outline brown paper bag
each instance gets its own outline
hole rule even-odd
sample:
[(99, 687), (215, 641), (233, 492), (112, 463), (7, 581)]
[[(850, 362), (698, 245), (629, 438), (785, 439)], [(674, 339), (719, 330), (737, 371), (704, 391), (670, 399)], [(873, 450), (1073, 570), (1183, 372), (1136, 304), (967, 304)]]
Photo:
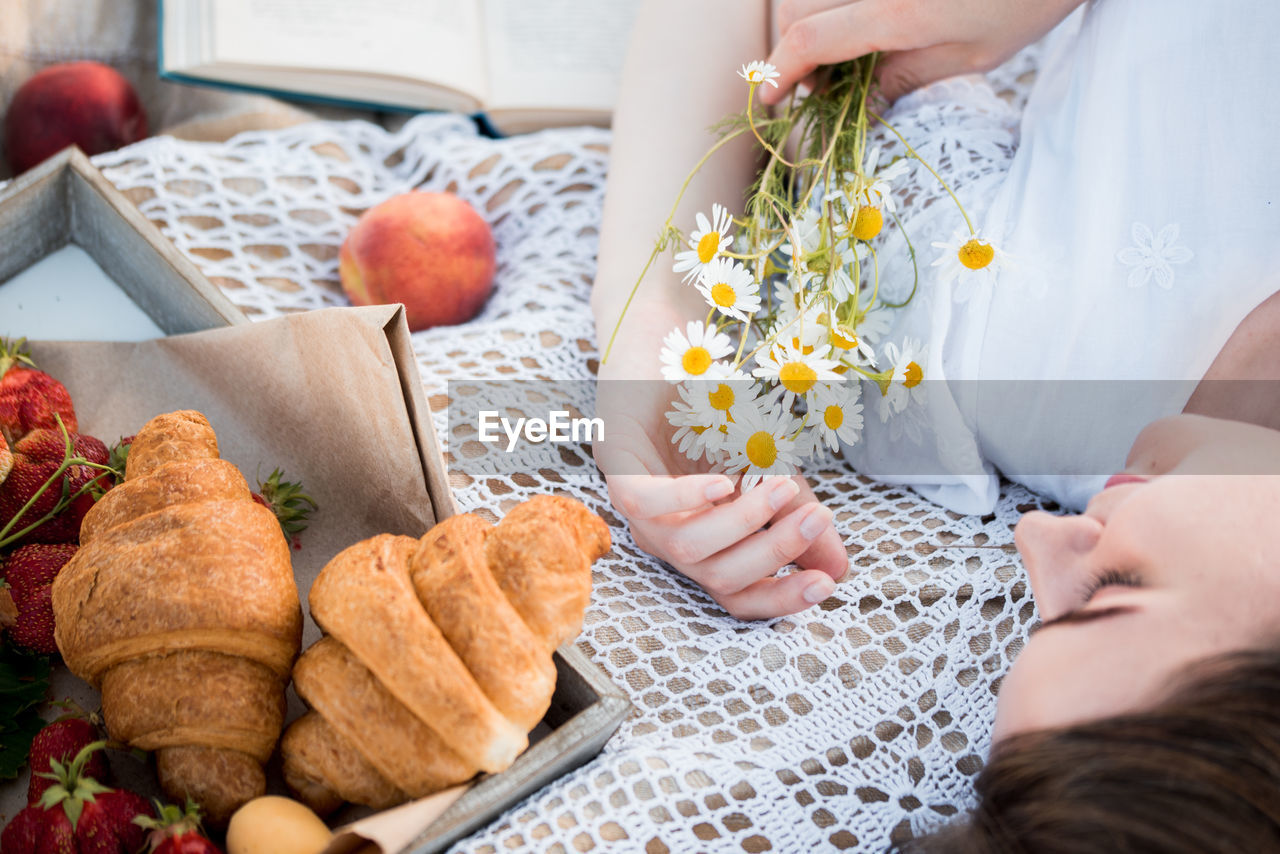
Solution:
[[(108, 443), (137, 432), (152, 415), (180, 409), (196, 409), (206, 414), (217, 434), (221, 456), (237, 465), (253, 486), (278, 466), (289, 480), (300, 480), (319, 506), (292, 557), (304, 613), (309, 589), (319, 570), (341, 549), (380, 532), (420, 536), (438, 520), (455, 513), (402, 310), (397, 305), (362, 308), (333, 308), (249, 324), (135, 343), (32, 342), (35, 363), (65, 384), (73, 398), (80, 430)], [(433, 798), (363, 819), (352, 830), (393, 852), (405, 846), (466, 789), (460, 786)], [(60, 666), (55, 669), (51, 698), (71, 697), (89, 710), (100, 705), (95, 692)], [(158, 793), (146, 765), (117, 756), (112, 758), (120, 784), (148, 795)], [(0, 814), (11, 818), (25, 803), (26, 775), (0, 788)], [(303, 648), (321, 636), (313, 620), (306, 613)], [(290, 689), (289, 720), (301, 713), (303, 706)], [(285, 793), (277, 775), (271, 790)]]

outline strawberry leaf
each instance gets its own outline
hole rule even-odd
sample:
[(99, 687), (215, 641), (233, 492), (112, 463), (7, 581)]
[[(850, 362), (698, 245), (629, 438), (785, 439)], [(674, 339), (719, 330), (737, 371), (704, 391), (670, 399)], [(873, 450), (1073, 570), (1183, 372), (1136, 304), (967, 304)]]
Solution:
[(27, 761), (32, 741), (44, 724), (37, 709), (44, 699), (49, 685), (50, 664), (48, 657), (21, 654), (10, 645), (0, 646), (0, 780), (14, 780)]
[(307, 528), (310, 514), (319, 508), (317, 503), (303, 491), (300, 483), (283, 480), (283, 473), (277, 467), (266, 480), (259, 482), (259, 494), (268, 508), (272, 510), (280, 524), (286, 538), (293, 538)]
[(34, 368), (36, 363), (31, 359), (29, 351), (25, 347), (27, 338), (21, 338), (15, 341), (5, 338), (0, 338), (0, 379), (4, 376), (10, 368), (16, 365), (21, 365)]

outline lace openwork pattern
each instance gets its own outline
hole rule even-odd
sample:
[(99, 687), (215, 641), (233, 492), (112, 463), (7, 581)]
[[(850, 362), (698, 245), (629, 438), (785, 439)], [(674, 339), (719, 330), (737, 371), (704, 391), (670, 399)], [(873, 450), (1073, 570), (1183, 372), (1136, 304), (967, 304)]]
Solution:
[[(795, 851), (809, 849), (881, 850), (892, 840), (927, 829), (963, 811), (987, 751), (998, 683), (1037, 618), (1022, 568), (1006, 547), (1020, 512), (1039, 502), (1022, 488), (1007, 487), (994, 515), (980, 518), (949, 514), (907, 490), (870, 482), (845, 469), (825, 472), (814, 485), (848, 544), (855, 571), (821, 607), (770, 623), (744, 624), (727, 617), (701, 591), (636, 548), (587, 458), (564, 463), (582, 478), (548, 470), (498, 477), (451, 476), (462, 509), (496, 515), (533, 494), (557, 490), (583, 500), (610, 522), (616, 547), (595, 569), (593, 597), (578, 644), (630, 695), (636, 710), (594, 760), (550, 785), (454, 849), (461, 851)], [(483, 138), (464, 117), (424, 114), (394, 134), (365, 123), (317, 123), (208, 145), (156, 138), (95, 160), (109, 178), (251, 318), (345, 304), (336, 276), (339, 244), (362, 210), (409, 188), (454, 191), (491, 222), (499, 248), (496, 292), (479, 317), (464, 327), (417, 332), (413, 343), (439, 428), (447, 444), (447, 380), (462, 378), (591, 379), (598, 356), (588, 304), (610, 137), (603, 129), (568, 129), (501, 140)], [(1002, 175), (1016, 143), (1016, 123), (1035, 56), (1025, 53), (984, 82), (951, 82), (900, 102), (890, 120), (973, 200)], [(907, 210), (929, 208), (942, 191), (917, 176), (902, 191)], [(919, 246), (932, 238), (926, 221), (912, 237)], [(899, 143), (881, 132), (887, 151)]]

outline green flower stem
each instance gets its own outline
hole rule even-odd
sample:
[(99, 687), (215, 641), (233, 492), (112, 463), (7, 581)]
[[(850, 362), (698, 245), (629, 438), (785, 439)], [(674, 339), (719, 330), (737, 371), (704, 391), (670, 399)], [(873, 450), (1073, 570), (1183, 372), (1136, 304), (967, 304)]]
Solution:
[(892, 216), (907, 245), (909, 253), (913, 266), (914, 275), (913, 286), (907, 298), (900, 303), (883, 302), (886, 308), (903, 308), (911, 302), (916, 294), (919, 282), (919, 274), (916, 254), (912, 243), (896, 212), (890, 211)]
[(64, 459), (50, 476), (23, 505), (15, 515), (0, 528), (0, 548), (9, 545), (57, 516), (74, 500), (89, 490), (96, 478), (81, 486), (76, 492), (61, 496), (53, 508), (36, 521), (15, 532), (11, 531), (18, 521), (26, 514), (53, 484), (59, 482), (71, 466), (81, 465), (109, 472), (115, 471), (112, 467), (90, 461), (73, 453), (73, 444), (60, 416), (55, 413), (55, 418), (64, 440)]
[(963, 206), (956, 195), (949, 186), (929, 163), (923, 159), (907, 141), (900, 132), (876, 113), (870, 112), (871, 117), (880, 122), (900, 140), (909, 154), (924, 166), (946, 191), (956, 205), (965, 221), (971, 235), (976, 234), (976, 230)]
[(681, 201), (693, 178), (712, 155), (746, 130), (740, 129), (727, 134), (718, 141), (706, 152), (689, 173), (682, 184), (671, 210), (664, 224), (662, 232), (663, 236), (655, 246), (630, 292), (610, 336), (609, 341), (601, 360), (602, 365), (607, 363), (611, 350), (624, 318), (648, 270), (657, 256), (666, 247), (666, 238), (672, 226), (672, 222)]
[(751, 131), (762, 147), (770, 153), (771, 157), (789, 167), (794, 169), (798, 166), (786, 160), (776, 149), (763, 139), (756, 126), (754, 120), (753, 105), (754, 93), (760, 84), (752, 82), (749, 88), (746, 112), (746, 117)]

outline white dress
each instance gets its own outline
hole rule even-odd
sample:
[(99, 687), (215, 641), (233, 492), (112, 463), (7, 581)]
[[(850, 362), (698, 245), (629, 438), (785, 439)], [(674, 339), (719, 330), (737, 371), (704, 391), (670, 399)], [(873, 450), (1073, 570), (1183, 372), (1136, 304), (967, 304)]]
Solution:
[[(920, 294), (895, 316), (884, 343), (913, 338), (926, 345), (925, 380), (908, 409), (883, 422), (876, 416), (879, 391), (866, 384), (867, 423), (861, 443), (843, 450), (855, 467), (880, 479), (907, 484), (957, 513), (987, 513), (996, 505), (999, 472), (1075, 510), (1082, 507), (1106, 477), (1122, 468), (1128, 448), (1143, 425), (1179, 411), (1236, 326), (1254, 307), (1280, 288), (1280, 171), (1272, 154), (1280, 147), (1280, 84), (1272, 51), (1280, 39), (1280, 4), (1269, 0), (1091, 0), (1046, 40), (1037, 80), (1021, 115), (996, 98), (955, 97), (955, 87), (986, 87), (985, 82), (949, 81), (903, 99), (887, 117), (954, 186), (981, 234), (1006, 252), (1010, 263), (997, 274), (943, 279), (930, 263), (964, 223), (921, 167), (903, 193), (914, 195), (906, 231), (920, 258)], [(910, 283), (913, 277), (901, 237), (890, 235), (881, 256), (900, 259), (882, 270), (883, 280)]]

